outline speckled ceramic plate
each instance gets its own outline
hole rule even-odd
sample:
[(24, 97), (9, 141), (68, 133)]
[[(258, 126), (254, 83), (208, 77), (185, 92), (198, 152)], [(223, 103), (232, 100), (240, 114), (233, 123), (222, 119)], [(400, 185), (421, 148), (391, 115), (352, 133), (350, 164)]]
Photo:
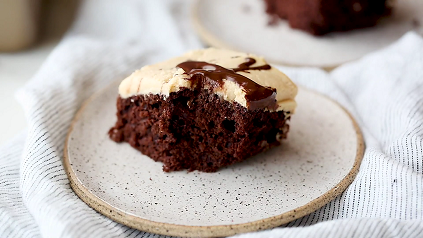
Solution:
[(300, 88), (297, 98), (298, 108), (290, 123), (291, 129), (287, 140), (280, 146), (235, 165), (224, 168), (215, 173), (190, 172), (184, 171), (166, 173), (162, 171), (162, 164), (154, 161), (138, 152), (125, 143), (117, 144), (109, 139), (107, 133), (115, 121), (115, 103), (118, 83), (116, 83), (89, 99), (76, 115), (71, 127), (66, 141), (64, 162), (72, 187), (78, 196), (94, 209), (116, 221), (132, 227), (154, 233), (179, 236), (225, 236), (275, 227), (311, 213), (337, 196), (349, 185), (356, 175), (362, 158), (364, 145), (360, 131), (351, 116), (335, 102), (315, 92)]
[(193, 9), (193, 23), (198, 33), (205, 42), (212, 46), (254, 53), (265, 57), (270, 62), (299, 66), (312, 66), (328, 68), (332, 68), (346, 62), (357, 59), (371, 52), (389, 45), (397, 40), (407, 31), (414, 30), (423, 35), (423, 0), (397, 0), (397, 4), (392, 16), (383, 20), (375, 27), (340, 33), (334, 33), (321, 37), (315, 37), (299, 30), (291, 29), (286, 21), (280, 21), (277, 26), (268, 26), (269, 17), (265, 12), (264, 0), (198, 0)]

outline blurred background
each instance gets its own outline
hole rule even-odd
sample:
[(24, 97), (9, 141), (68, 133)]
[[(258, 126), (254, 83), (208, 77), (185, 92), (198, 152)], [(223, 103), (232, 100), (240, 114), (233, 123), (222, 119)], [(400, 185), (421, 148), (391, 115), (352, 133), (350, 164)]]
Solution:
[(25, 84), (37, 71), (43, 62), (58, 43), (68, 29), (71, 25), (77, 11), (80, 2), (76, 0), (0, 0), (0, 110), (1, 114), (0, 119), (0, 146), (24, 129), (26, 124), (23, 110), (14, 96), (17, 90)]

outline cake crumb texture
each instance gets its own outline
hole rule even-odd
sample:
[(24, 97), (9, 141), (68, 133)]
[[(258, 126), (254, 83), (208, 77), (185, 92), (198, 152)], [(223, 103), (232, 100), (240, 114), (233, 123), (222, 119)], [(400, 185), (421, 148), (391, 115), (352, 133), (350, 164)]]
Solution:
[(281, 140), (286, 138), (289, 128), (286, 122), (284, 111), (272, 112), (261, 110), (250, 111), (236, 102), (229, 102), (208, 90), (194, 91), (187, 88), (171, 94), (166, 98), (160, 95), (138, 95), (125, 99), (118, 97), (117, 102), (117, 114), (118, 120), (113, 128), (109, 132), (110, 138), (117, 142), (127, 142), (136, 149), (155, 160), (163, 163), (163, 170), (167, 172), (186, 169), (190, 171), (197, 170), (207, 172), (214, 172), (221, 168), (244, 160), (270, 148), (279, 145)]

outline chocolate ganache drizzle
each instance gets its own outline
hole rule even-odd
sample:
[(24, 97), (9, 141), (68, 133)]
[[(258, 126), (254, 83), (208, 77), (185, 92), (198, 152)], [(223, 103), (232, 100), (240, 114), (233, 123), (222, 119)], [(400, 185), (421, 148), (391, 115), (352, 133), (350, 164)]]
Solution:
[(271, 69), (271, 66), (267, 64), (261, 66), (251, 67), (256, 61), (254, 58), (246, 58), (246, 62), (240, 64), (237, 68), (229, 69), (213, 64), (202, 61), (186, 61), (177, 65), (177, 67), (181, 68), (190, 76), (190, 80), (198, 80), (199, 85), (209, 85), (212, 89), (222, 87), (224, 83), (224, 80), (229, 80), (238, 84), (246, 94), (245, 96), (247, 103), (247, 109), (252, 110), (266, 108), (270, 110), (275, 110), (278, 106), (276, 102), (276, 89), (262, 86), (258, 84), (246, 77), (235, 72), (251, 70), (267, 70)]

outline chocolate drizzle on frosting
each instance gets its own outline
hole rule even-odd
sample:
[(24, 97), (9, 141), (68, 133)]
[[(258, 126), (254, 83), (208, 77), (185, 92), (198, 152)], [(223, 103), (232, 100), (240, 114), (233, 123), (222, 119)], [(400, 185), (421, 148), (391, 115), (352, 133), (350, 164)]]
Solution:
[(247, 103), (248, 110), (267, 108), (270, 110), (275, 110), (278, 106), (276, 102), (276, 89), (262, 86), (258, 84), (246, 77), (235, 72), (251, 70), (267, 70), (271, 69), (271, 66), (266, 64), (261, 66), (251, 67), (256, 61), (254, 58), (246, 58), (246, 62), (242, 63), (236, 68), (232, 69), (228, 69), (215, 64), (213, 64), (201, 61), (186, 61), (177, 65), (177, 67), (181, 68), (190, 76), (189, 80), (196, 81), (198, 86), (207, 85), (213, 89), (218, 88), (223, 86), (225, 82), (224, 80), (229, 80), (239, 85), (246, 94), (245, 96)]
[(271, 66), (267, 64), (261, 66), (251, 67), (250, 66), (257, 62), (256, 61), (256, 60), (248, 57), (247, 59), (246, 57), (246, 62), (245, 62), (241, 64), (237, 66), (239, 67), (232, 69), (232, 70), (236, 72), (240, 71), (253, 70), (270, 70), (271, 68)]

